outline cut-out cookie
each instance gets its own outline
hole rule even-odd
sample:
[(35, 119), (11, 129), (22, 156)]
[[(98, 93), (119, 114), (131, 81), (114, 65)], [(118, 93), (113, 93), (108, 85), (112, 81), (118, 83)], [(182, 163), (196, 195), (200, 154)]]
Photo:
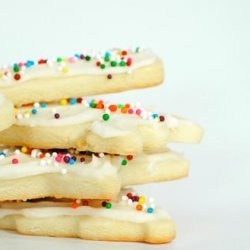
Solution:
[(17, 113), (17, 121), (15, 125), (0, 134), (0, 143), (7, 145), (25, 145), (32, 148), (77, 148), (80, 150), (89, 150), (95, 152), (103, 152), (126, 155), (131, 154), (137, 154), (143, 152), (154, 152), (165, 147), (166, 144), (171, 142), (198, 143), (201, 139), (203, 135), (203, 129), (196, 124), (182, 118), (171, 115), (163, 115), (147, 111), (138, 104), (127, 104), (123, 105), (109, 104), (102, 101), (76, 99), (60, 100), (61, 105), (57, 104), (35, 103), (34, 106), (18, 108)]
[(0, 93), (0, 131), (4, 130), (9, 127), (13, 124), (15, 123), (15, 116), (13, 104), (8, 100), (6, 100), (5, 96)]
[(131, 89), (144, 88), (157, 85), (163, 82), (164, 75), (162, 62), (154, 53), (149, 50), (127, 50), (114, 49), (101, 53), (94, 52), (78, 54), (68, 58), (59, 57), (53, 60), (47, 59), (41, 59), (37, 61), (33, 61), (29, 60), (11, 65), (7, 68), (0, 69), (0, 89), (15, 105), (19, 106), (23, 104), (39, 101), (51, 101), (64, 98), (102, 94), (106, 93), (119, 92)]
[(88, 240), (123, 241), (131, 241), (153, 243), (164, 243), (169, 242), (175, 238), (175, 228), (171, 219), (167, 213), (160, 209), (155, 207), (152, 198), (148, 198), (129, 191), (122, 193), (117, 201), (98, 201), (78, 200), (73, 202), (67, 201), (52, 201), (6, 202), (0, 204), (0, 228), (4, 229), (15, 230), (22, 234), (47, 236), (62, 237), (77, 237)]
[(146, 154), (134, 156), (113, 156), (102, 154), (104, 153), (88, 155), (72, 151), (52, 152), (41, 152), (38, 150), (33, 150), (29, 153), (27, 148), (24, 147), (20, 150), (27, 153), (25, 154), (18, 149), (7, 149), (0, 151), (0, 200), (24, 200), (44, 197), (94, 199), (115, 198), (119, 192), (121, 187), (152, 182), (165, 181), (176, 179), (184, 177), (188, 174), (189, 163), (179, 154), (168, 151), (152, 154)]

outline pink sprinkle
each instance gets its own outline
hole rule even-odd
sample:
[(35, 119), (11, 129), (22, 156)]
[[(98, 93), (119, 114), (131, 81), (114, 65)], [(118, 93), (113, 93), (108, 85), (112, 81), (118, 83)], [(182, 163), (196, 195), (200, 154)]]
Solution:
[(59, 164), (62, 160), (62, 157), (58, 156), (55, 158), (56, 163), (57, 161)]
[(12, 164), (18, 164), (18, 162), (19, 162), (17, 158), (13, 158), (12, 160)]
[(21, 62), (17, 64), (19, 65), (17, 66), (21, 67), (25, 66), (25, 63)]
[(73, 63), (77, 60), (76, 59), (75, 57), (71, 57), (67, 60), (71, 63)]
[(133, 109), (129, 109), (128, 112), (129, 114), (133, 114), (134, 112), (134, 110)]
[(140, 110), (142, 109), (137, 109), (136, 112), (137, 115), (140, 115), (142, 111)]

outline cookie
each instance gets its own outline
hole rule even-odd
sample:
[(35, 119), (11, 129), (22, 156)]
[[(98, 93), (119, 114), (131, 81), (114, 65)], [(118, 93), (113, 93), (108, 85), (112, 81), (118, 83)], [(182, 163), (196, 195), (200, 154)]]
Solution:
[(17, 106), (38, 101), (51, 101), (66, 98), (102, 94), (115, 92), (119, 92), (131, 89), (145, 88), (157, 85), (163, 82), (164, 75), (162, 62), (152, 51), (138, 48), (135, 50), (127, 50), (113, 49), (102, 53), (98, 52), (87, 52), (76, 54), (69, 58), (59, 57), (53, 60), (47, 59), (41, 59), (37, 61), (28, 60), (23, 62), (15, 63), (6, 68), (0, 69), (0, 91), (4, 93)]
[(17, 121), (15, 125), (0, 134), (0, 144), (26, 146), (33, 148), (76, 148), (80, 150), (89, 150), (95, 152), (105, 152), (113, 154), (132, 155), (143, 152), (154, 152), (164, 147), (168, 143), (174, 142), (193, 143), (197, 143), (201, 140), (203, 133), (202, 127), (185, 119), (168, 114), (164, 115), (148, 111), (139, 104), (127, 104), (121, 105), (106, 103), (101, 100), (86, 100), (81, 98), (77, 99), (73, 98), (69, 100), (61, 100), (59, 104), (36, 103), (32, 106), (17, 109)]
[(98, 199), (115, 198), (123, 186), (134, 185), (152, 182), (165, 181), (176, 179), (184, 177), (188, 174), (189, 162), (183, 158), (183, 156), (170, 151), (161, 152), (153, 154), (146, 154), (134, 156), (130, 155), (125, 157), (104, 154), (79, 153), (74, 150), (66, 151), (48, 152), (36, 150), (30, 150), (23, 146), (21, 149), (4, 149), (0, 150), (0, 200), (24, 200), (38, 198), (49, 197), (79, 199)]
[(14, 230), (22, 234), (59, 237), (77, 237), (88, 240), (123, 241), (143, 242), (152, 243), (164, 243), (169, 242), (175, 238), (175, 228), (171, 219), (167, 213), (160, 208), (156, 208), (152, 199), (129, 191), (124, 191), (117, 201), (98, 201), (78, 200), (73, 202), (67, 201), (48, 201), (6, 202), (0, 204), (0, 228), (10, 230)]
[(4, 130), (9, 127), (13, 124), (15, 123), (15, 116), (13, 104), (8, 100), (0, 93), (0, 131)]

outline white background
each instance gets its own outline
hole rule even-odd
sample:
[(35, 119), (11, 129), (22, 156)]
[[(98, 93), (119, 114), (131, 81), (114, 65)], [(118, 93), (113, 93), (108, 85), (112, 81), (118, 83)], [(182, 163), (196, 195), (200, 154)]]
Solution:
[(115, 46), (126, 47), (133, 45), (143, 45), (151, 48), (161, 56), (165, 63), (166, 73), (165, 83), (160, 87), (139, 91), (133, 91), (106, 97), (115, 100), (140, 101), (158, 110), (175, 113), (192, 119), (202, 124), (206, 132), (202, 145), (170, 145), (175, 149), (184, 153), (192, 162), (189, 178), (179, 181), (167, 183), (147, 185), (139, 188), (144, 193), (153, 195), (159, 205), (167, 209), (175, 221), (177, 228), (177, 239), (169, 245), (153, 246), (142, 244), (89, 242), (75, 239), (60, 239), (20, 236), (12, 233), (0, 232), (0, 249), (68, 249), (165, 249), (174, 250), (178, 249), (193, 250), (207, 249), (220, 250), (250, 249), (250, 173), (249, 146), (250, 114), (249, 110), (250, 86), (249, 65), (250, 57), (249, 49), (250, 39), (249, 33), (250, 19), (249, 0), (207, 0), (153, 0), (100, 1), (94, 0), (23, 1), (0, 0), (0, 63), (15, 62), (14, 60), (44, 57), (67, 56), (85, 49), (103, 49)]

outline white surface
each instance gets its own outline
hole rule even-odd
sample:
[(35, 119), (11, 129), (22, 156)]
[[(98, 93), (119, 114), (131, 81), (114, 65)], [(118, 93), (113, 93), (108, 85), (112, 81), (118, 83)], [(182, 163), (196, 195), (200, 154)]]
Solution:
[(153, 194), (158, 204), (167, 209), (175, 220), (178, 232), (177, 238), (171, 245), (153, 246), (141, 244), (87, 242), (79, 240), (43, 238), (22, 236), (4, 232), (0, 232), (0, 249), (63, 249), (150, 249), (221, 250), (250, 249), (250, 192), (249, 127), (250, 129), (249, 102), (250, 85), (249, 66), (249, 1), (211, 0), (172, 1), (168, 0), (148, 1), (143, 0), (111, 1), (65, 1), (61, 0), (53, 1), (1, 1), (0, 30), (1, 45), (0, 52), (0, 63), (12, 62), (18, 59), (23, 59), (62, 55), (69, 55), (82, 49), (102, 49), (113, 46), (125, 46), (143, 44), (155, 50), (163, 58), (166, 68), (166, 81), (163, 86), (147, 90), (133, 91), (111, 96), (109, 98), (135, 101), (139, 100), (158, 109), (168, 111), (191, 118), (202, 124), (206, 130), (205, 137), (201, 145), (174, 145), (173, 148), (183, 151), (192, 162), (190, 177), (184, 180), (168, 183), (149, 185), (139, 188), (148, 194)]

